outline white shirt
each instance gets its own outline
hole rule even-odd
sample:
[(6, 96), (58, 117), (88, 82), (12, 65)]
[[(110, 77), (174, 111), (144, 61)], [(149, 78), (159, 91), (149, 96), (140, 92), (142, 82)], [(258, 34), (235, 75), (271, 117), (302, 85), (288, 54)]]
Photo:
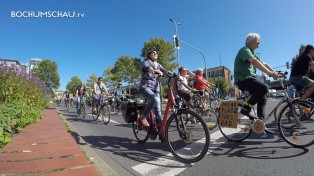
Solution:
[(188, 85), (187, 76), (181, 76), (180, 74), (178, 81), (177, 82), (178, 90), (183, 90), (188, 91), (188, 90), (182, 83), (182, 82), (186, 84), (187, 85)]

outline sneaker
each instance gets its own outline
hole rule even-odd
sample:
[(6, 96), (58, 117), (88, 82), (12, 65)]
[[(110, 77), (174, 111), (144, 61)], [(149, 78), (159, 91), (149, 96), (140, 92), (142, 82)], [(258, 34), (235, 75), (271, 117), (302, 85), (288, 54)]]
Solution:
[(147, 118), (142, 119), (142, 118), (139, 119), (141, 123), (144, 127), (149, 127), (149, 124), (147, 120), (145, 119)]
[(259, 119), (259, 118), (252, 114), (250, 113), (252, 112), (242, 108), (240, 111), (240, 113), (248, 117), (249, 117), (250, 120)]

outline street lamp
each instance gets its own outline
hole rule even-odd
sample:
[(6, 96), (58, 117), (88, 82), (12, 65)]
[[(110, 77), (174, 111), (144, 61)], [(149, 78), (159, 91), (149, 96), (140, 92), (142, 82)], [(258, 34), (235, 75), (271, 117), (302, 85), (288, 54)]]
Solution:
[(180, 50), (179, 44), (177, 38), (178, 40), (178, 25), (180, 25), (182, 24), (175, 21), (171, 18), (169, 20), (174, 24), (175, 28), (175, 32), (174, 41), (176, 46), (176, 50), (177, 60), (178, 68), (180, 67), (179, 60), (179, 48)]

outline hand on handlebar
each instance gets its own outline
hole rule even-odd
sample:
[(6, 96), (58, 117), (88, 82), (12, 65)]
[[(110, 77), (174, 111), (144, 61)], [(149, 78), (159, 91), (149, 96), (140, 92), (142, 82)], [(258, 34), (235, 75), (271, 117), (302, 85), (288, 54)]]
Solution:
[(159, 76), (163, 76), (163, 72), (162, 72), (159, 70), (154, 70), (154, 72), (153, 73), (158, 75)]
[(279, 76), (277, 72), (275, 71), (271, 71), (269, 75), (269, 76), (273, 77), (273, 79), (277, 80), (278, 76)]

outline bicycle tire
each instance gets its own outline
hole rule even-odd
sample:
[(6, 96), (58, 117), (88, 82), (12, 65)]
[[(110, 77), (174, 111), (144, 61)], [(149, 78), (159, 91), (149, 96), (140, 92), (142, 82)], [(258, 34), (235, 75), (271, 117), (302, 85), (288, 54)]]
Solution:
[[(170, 151), (175, 158), (180, 161), (186, 163), (193, 163), (199, 161), (207, 154), (209, 146), (210, 140), (209, 129), (208, 131), (207, 126), (202, 117), (193, 111), (186, 109), (179, 109), (176, 114), (173, 113), (169, 118), (166, 125), (165, 134), (166, 141)], [(191, 118), (195, 118), (198, 123), (191, 123), (190, 120)]]
[(95, 122), (96, 120), (97, 122), (99, 115), (99, 106), (98, 105), (94, 108), (96, 108), (95, 112), (92, 112), (92, 116)]
[(286, 142), (290, 145), (297, 148), (302, 148), (310, 146), (314, 143), (314, 133), (313, 135), (314, 127), (314, 120), (311, 118), (313, 115), (312, 111), (307, 112), (303, 111), (308, 108), (309, 108), (313, 109), (314, 105), (312, 103), (310, 108), (309, 106), (310, 104), (303, 100), (295, 100), (297, 101), (293, 101), (285, 106), (280, 113), (280, 114), (278, 118), (278, 129), (279, 133), (284, 140)]
[(238, 106), (238, 115), (237, 126), (236, 128), (224, 127), (219, 124), (220, 118), (219, 116), (218, 119), (218, 125), (219, 129), (225, 138), (226, 138), (230, 141), (235, 142), (240, 142), (244, 140), (249, 137), (252, 132), (251, 126), (251, 120), (248, 119), (250, 118), (246, 116), (241, 114), (240, 111), (242, 109), (243, 105), (239, 103)]
[(144, 128), (139, 120), (135, 120), (137, 121), (132, 122), (132, 129), (134, 130), (132, 130), (136, 139), (138, 143), (142, 144), (146, 142), (148, 139), (150, 135), (149, 130)]
[(80, 114), (84, 119), (86, 115), (86, 110), (85, 103), (84, 103), (82, 104), (81, 105), (81, 114)]
[(110, 109), (108, 105), (104, 105), (100, 107), (99, 111), (99, 115), (106, 126), (110, 121), (111, 116), (110, 113)]

